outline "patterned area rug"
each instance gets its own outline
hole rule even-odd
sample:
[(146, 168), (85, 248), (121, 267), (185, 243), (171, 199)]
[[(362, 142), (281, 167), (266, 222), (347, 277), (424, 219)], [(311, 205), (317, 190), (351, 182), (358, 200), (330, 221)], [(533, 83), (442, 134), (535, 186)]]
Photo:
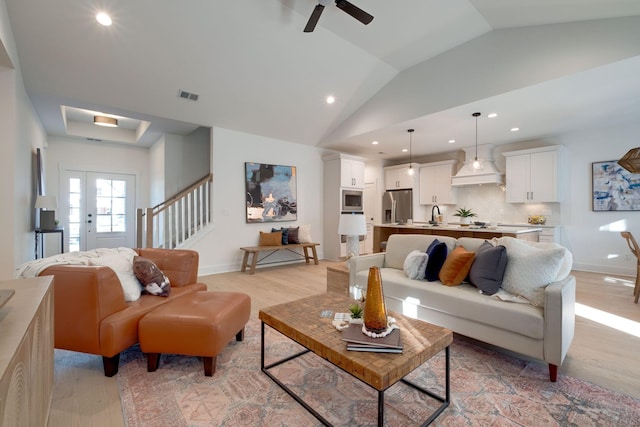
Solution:
[[(158, 371), (147, 373), (145, 359), (137, 346), (122, 354), (120, 369), (117, 376), (125, 421), (129, 427), (140, 426), (313, 426), (322, 425), (260, 370), (260, 322), (252, 319), (247, 326), (244, 342), (232, 341), (218, 357), (214, 377), (204, 377), (201, 358), (163, 354)], [(528, 362), (477, 346), (463, 339), (455, 338), (451, 348), (451, 404), (432, 425), (445, 426), (640, 426), (640, 400), (604, 389), (598, 386), (560, 374), (557, 383), (548, 382), (547, 365)], [(376, 426), (377, 402), (374, 390), (313, 354), (307, 354), (270, 370), (282, 381), (292, 388), (329, 421), (338, 426)], [(396, 384), (385, 393), (385, 425), (401, 426), (420, 425), (438, 405), (437, 401), (416, 391), (404, 384)], [(409, 375), (411, 380), (439, 394), (444, 395), (444, 351)], [(266, 364), (298, 351), (301, 347), (267, 327)]]

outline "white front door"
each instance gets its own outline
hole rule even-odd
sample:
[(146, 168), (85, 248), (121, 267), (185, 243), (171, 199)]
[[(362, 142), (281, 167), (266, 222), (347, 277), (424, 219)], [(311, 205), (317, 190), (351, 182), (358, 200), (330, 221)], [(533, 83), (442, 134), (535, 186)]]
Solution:
[(63, 194), (61, 198), (64, 202), (61, 211), (66, 213), (64, 220), (69, 251), (88, 250), (99, 248), (134, 247), (135, 243), (135, 175), (92, 172), (86, 171), (65, 171), (65, 187), (61, 190), (67, 192), (67, 197)]

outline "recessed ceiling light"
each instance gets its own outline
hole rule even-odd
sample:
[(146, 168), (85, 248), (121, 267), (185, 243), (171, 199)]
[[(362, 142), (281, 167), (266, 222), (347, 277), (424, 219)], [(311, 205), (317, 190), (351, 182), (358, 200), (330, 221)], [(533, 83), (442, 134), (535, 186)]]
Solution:
[(335, 101), (335, 97), (331, 95), (329, 95), (328, 97), (327, 95), (326, 102), (329, 104), (333, 104)]
[(94, 124), (99, 126), (108, 127), (118, 127), (118, 123), (117, 119), (111, 117), (103, 116), (94, 116)]
[(516, 127), (514, 127), (509, 130), (512, 132), (516, 132), (520, 130), (520, 128)]
[(409, 150), (405, 148), (406, 149), (402, 149), (402, 152), (408, 152)]
[(112, 24), (112, 20), (110, 16), (106, 13), (105, 12), (101, 12), (96, 15), (97, 22), (98, 21), (101, 25), (105, 26), (109, 26)]
[(456, 142), (454, 139), (452, 139), (447, 142), (450, 144), (452, 144)]
[(498, 114), (496, 113), (490, 113), (486, 116), (489, 118), (494, 118), (498, 116)]
[(380, 143), (377, 141), (372, 141), (371, 144), (373, 145), (377, 145)]

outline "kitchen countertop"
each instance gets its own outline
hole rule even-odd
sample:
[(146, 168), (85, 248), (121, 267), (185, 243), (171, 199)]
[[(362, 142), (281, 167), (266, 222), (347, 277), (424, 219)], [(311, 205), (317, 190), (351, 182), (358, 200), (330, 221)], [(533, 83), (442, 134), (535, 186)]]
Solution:
[(437, 225), (431, 225), (427, 223), (415, 223), (411, 225), (407, 224), (376, 224), (373, 226), (382, 227), (390, 227), (397, 228), (418, 229), (447, 230), (457, 230), (461, 231), (468, 230), (472, 230), (475, 232), (502, 233), (520, 234), (541, 231), (543, 226), (534, 226), (529, 224), (521, 226), (515, 226), (499, 225), (495, 228), (485, 227), (487, 228), (482, 228), (472, 225), (465, 227), (463, 227), (457, 224)]

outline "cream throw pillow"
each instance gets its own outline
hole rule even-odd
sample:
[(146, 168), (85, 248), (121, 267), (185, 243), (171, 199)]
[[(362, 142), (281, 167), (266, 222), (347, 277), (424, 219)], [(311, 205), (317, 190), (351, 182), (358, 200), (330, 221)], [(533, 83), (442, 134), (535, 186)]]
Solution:
[(428, 259), (428, 256), (424, 251), (414, 250), (409, 253), (405, 259), (403, 266), (404, 272), (410, 279), (423, 280), (425, 279), (425, 271)]
[(308, 224), (304, 225), (300, 225), (299, 227), (298, 234), (298, 239), (299, 243), (313, 243), (313, 241), (311, 235), (311, 226)]
[(544, 306), (544, 288), (549, 284), (557, 280), (561, 269), (566, 263), (565, 259), (569, 253), (567, 249), (559, 245), (535, 245), (523, 240), (510, 237), (502, 237), (497, 239), (498, 244), (505, 246), (508, 259), (502, 285), (503, 289), (513, 295), (525, 298), (534, 306)]

